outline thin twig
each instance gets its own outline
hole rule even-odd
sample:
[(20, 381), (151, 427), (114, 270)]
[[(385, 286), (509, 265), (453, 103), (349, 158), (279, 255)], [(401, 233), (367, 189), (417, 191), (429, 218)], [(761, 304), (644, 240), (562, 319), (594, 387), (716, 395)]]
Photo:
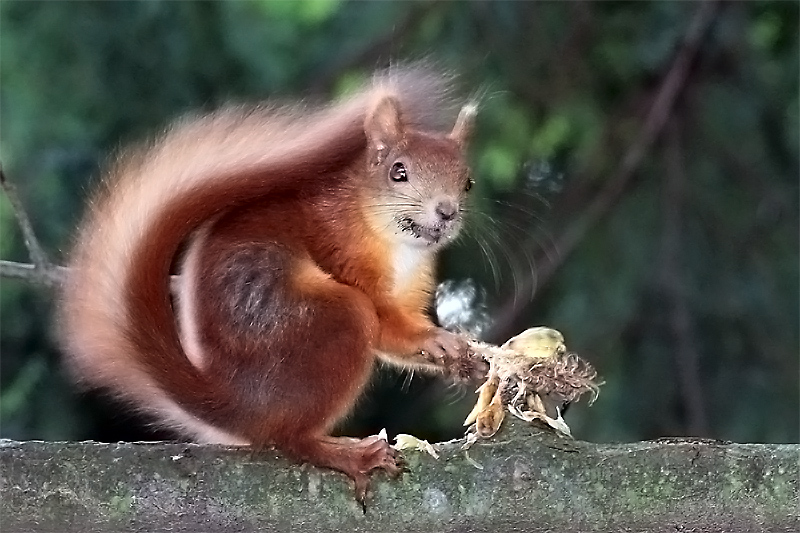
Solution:
[(56, 266), (51, 265), (46, 269), (37, 268), (37, 265), (4, 260), (0, 260), (0, 277), (18, 279), (33, 283), (49, 286), (53, 286), (61, 284), (68, 270), (66, 267)]
[[(540, 258), (536, 272), (536, 282), (540, 288), (545, 285), (586, 236), (612, 208), (619, 199), (644, 158), (660, 134), (679, 94), (687, 82), (689, 70), (714, 19), (720, 4), (719, 0), (706, 0), (698, 9), (693, 18), (670, 68), (661, 85), (643, 125), (619, 166), (607, 181), (606, 185), (582, 212), (582, 216), (568, 227), (555, 241), (558, 255)], [(530, 302), (524, 295), (531, 294), (533, 278), (529, 277), (521, 282), (496, 315), (496, 324), (489, 338), (507, 338), (514, 321)]]
[(8, 198), (23, 235), (24, 242), (29, 254), (31, 260), (37, 269), (47, 270), (50, 265), (46, 255), (34, 233), (30, 220), (17, 194), (16, 187), (8, 181), (1, 166), (0, 167), (0, 184)]
[[(0, 277), (23, 280), (27, 282), (51, 287), (61, 285), (69, 272), (69, 268), (52, 264), (48, 260), (35, 235), (26, 212), (17, 195), (15, 187), (9, 183), (0, 166), (0, 183), (8, 197), (23, 234), (27, 249), (34, 264), (22, 263), (0, 259)], [(170, 287), (174, 294), (177, 290), (179, 277), (173, 274), (170, 278)]]
[[(63, 283), (71, 268), (55, 265), (50, 265), (49, 269), (42, 271), (37, 269), (35, 265), (5, 260), (0, 260), (0, 277), (23, 280), (27, 282), (40, 284), (50, 286), (55, 286)], [(170, 275), (170, 289), (173, 294), (177, 294), (179, 288), (178, 284), (180, 279), (179, 275)]]

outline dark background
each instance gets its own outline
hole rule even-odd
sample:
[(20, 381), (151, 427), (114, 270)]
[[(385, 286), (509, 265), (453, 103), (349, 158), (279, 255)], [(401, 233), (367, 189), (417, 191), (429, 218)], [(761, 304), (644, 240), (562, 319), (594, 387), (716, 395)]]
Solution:
[[(231, 100), (255, 100), (274, 96), (336, 97), (391, 60), (430, 57), (460, 74), (465, 94), (483, 97), (471, 156), (477, 180), (474, 215), (466, 236), (443, 256), (441, 279), (472, 280), (485, 291), (485, 307), (493, 322), (486, 339), (499, 342), (529, 326), (545, 324), (564, 332), (568, 345), (594, 363), (606, 383), (595, 405), (573, 407), (566, 418), (578, 438), (593, 441), (628, 441), (668, 435), (696, 435), (746, 442), (798, 442), (798, 323), (798, 64), (798, 2), (733, 2), (705, 6), (698, 2), (273, 2), (41, 2), (4, 0), (0, 5), (0, 155), (6, 176), (17, 185), (40, 238), (56, 262), (67, 249), (88, 192), (107, 155), (120, 145), (150, 134), (183, 112), (214, 107)], [(79, 394), (62, 370), (51, 332), (52, 291), (3, 278), (1, 295), (0, 437), (20, 439), (151, 439), (159, 436), (97, 394)], [(435, 380), (383, 370), (344, 429), (361, 436), (383, 428), (436, 440), (460, 436), (461, 422), (474, 401), (472, 391)], [(29, 261), (6, 197), (0, 200), (0, 258)]]

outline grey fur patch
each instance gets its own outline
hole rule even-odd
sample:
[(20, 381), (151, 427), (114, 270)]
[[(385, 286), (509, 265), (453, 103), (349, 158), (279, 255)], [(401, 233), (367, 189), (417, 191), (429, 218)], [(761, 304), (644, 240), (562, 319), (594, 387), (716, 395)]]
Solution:
[(288, 266), (290, 262), (289, 252), (276, 245), (254, 244), (244, 246), (233, 252), (223, 266), (223, 273), (219, 276), (219, 280), (224, 309), (234, 327), (244, 331), (257, 331), (264, 332), (275, 326), (277, 320), (287, 312), (287, 297), (285, 287)]

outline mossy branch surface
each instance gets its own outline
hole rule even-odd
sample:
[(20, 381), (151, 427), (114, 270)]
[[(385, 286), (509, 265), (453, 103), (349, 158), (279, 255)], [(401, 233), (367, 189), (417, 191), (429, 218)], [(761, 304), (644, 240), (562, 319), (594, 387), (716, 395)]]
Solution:
[(735, 444), (681, 439), (609, 445), (569, 440), (517, 420), (508, 420), (496, 437), (474, 444), (466, 456), (460, 440), (437, 445), (440, 459), (415, 451), (404, 451), (410, 470), (400, 481), (377, 476), (366, 514), (353, 499), (349, 482), (340, 474), (292, 464), (273, 452), (254, 454), (248, 450), (206, 445), (163, 443), (120, 443), (116, 444), (0, 441), (0, 515), (2, 532), (69, 532), (166, 531), (206, 532), (235, 531), (437, 531), (560, 531), (648, 531), (800, 531), (798, 480), (800, 445)]

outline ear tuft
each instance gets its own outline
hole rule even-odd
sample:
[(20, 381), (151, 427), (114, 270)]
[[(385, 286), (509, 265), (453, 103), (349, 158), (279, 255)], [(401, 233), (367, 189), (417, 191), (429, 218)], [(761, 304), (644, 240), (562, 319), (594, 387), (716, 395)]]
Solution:
[(404, 134), (404, 127), (400, 107), (398, 102), (394, 97), (386, 96), (379, 101), (367, 116), (365, 122), (365, 131), (368, 139), (372, 147), (379, 152), (387, 150), (389, 146), (398, 144), (401, 140)]
[(474, 123), (474, 119), (477, 113), (478, 108), (477, 103), (471, 102), (464, 105), (460, 111), (453, 129), (449, 136), (449, 137), (457, 142), (462, 148), (466, 146), (468, 140), (471, 134)]

